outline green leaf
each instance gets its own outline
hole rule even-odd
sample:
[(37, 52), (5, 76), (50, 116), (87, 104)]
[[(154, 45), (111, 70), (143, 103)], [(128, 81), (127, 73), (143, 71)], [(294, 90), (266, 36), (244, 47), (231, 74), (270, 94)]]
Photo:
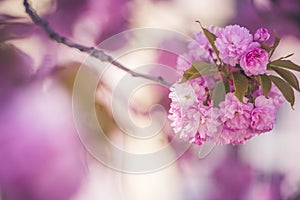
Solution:
[(266, 50), (268, 53), (272, 50), (272, 47), (263, 43), (260, 43), (262, 49)]
[(283, 69), (279, 67), (271, 66), (272, 69), (286, 81), (294, 88), (298, 91), (300, 90), (299, 85), (299, 83), (297, 77), (291, 72), (287, 70)]
[(230, 91), (230, 86), (228, 82), (224, 82), (225, 89), (226, 93), (229, 93)]
[(258, 78), (259, 76), (259, 81), (264, 93), (265, 97), (267, 98), (271, 88), (272, 84), (270, 78), (266, 75), (262, 74), (264, 75), (259, 75)]
[(271, 80), (277, 87), (281, 92), (285, 98), (291, 105), (293, 107), (295, 101), (295, 97), (294, 92), (292, 88), (287, 82), (280, 78), (272, 75), (269, 75), (269, 77)]
[(274, 33), (275, 37), (275, 40), (273, 46), (271, 48), (270, 54), (269, 58), (271, 58), (274, 52), (278, 46), (280, 42), (280, 39), (276, 32)]
[(289, 60), (276, 60), (269, 63), (269, 64), (272, 68), (272, 66), (284, 68), (300, 72), (300, 66), (296, 64)]
[(290, 57), (294, 55), (294, 53), (290, 53), (292, 54), (288, 54), (287, 56), (284, 56), (278, 59), (278, 60), (282, 60)]
[(181, 82), (185, 82), (191, 80), (192, 80), (199, 77), (204, 76), (210, 75), (218, 73), (218, 69), (215, 65), (208, 63), (200, 61), (195, 61), (189, 69), (184, 72)]
[(200, 24), (201, 27), (204, 34), (208, 40), (213, 49), (216, 54), (218, 58), (218, 59), (220, 62), (221, 64), (221, 60), (219, 56), (219, 51), (216, 47), (214, 41), (215, 43), (216, 38), (217, 38), (215, 34), (212, 33), (207, 29), (203, 27), (200, 21), (195, 21)]
[(219, 103), (223, 101), (224, 101), (226, 93), (225, 88), (224, 82), (219, 82), (215, 87), (213, 91), (213, 97), (212, 95), (213, 105), (214, 107), (218, 107)]
[(234, 72), (233, 75), (233, 79), (235, 91), (235, 95), (242, 103), (243, 101), (243, 99), (248, 89), (248, 80), (246, 76), (239, 72)]

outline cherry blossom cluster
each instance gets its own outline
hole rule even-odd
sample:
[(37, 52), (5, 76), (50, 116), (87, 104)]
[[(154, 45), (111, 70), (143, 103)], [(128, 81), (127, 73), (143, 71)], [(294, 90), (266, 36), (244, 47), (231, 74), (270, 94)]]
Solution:
[[(287, 101), (293, 106), (294, 102), (294, 93), (293, 88), (299, 91), (299, 84), (295, 75), (289, 71), (294, 70), (299, 71), (300, 67), (289, 60), (285, 60), (291, 55), (271, 61), (271, 56), (281, 40), (276, 36), (272, 45), (269, 45), (270, 35), (269, 31), (264, 28), (260, 28), (253, 34), (245, 28), (238, 25), (229, 25), (224, 28), (214, 27), (210, 27), (207, 29), (202, 27), (202, 31), (194, 35), (195, 39), (188, 44), (188, 52), (178, 57), (177, 69), (182, 76), (180, 80), (171, 87), (169, 96), (172, 101), (170, 107), (169, 116), (173, 130), (181, 138), (195, 144), (201, 145), (205, 142), (209, 141), (218, 145), (231, 144), (241, 144), (253, 137), (272, 130), (276, 121), (276, 113), (284, 102)], [(275, 77), (271, 71), (280, 75)]]

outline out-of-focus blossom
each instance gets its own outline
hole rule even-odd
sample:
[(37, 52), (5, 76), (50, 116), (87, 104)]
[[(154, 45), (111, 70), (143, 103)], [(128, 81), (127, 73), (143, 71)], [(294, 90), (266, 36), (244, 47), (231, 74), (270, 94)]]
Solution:
[(46, 17), (50, 24), (55, 30), (61, 34), (68, 36), (72, 35), (72, 33), (74, 26), (79, 18), (87, 12), (88, 5), (91, 0), (56, 0), (54, 4), (54, 12), (49, 13)]
[(278, 0), (274, 1), (270, 0), (263, 1), (267, 4), (266, 6), (259, 4), (257, 0), (236, 0), (236, 15), (228, 24), (235, 23), (247, 26), (251, 31), (255, 32), (256, 28), (260, 26), (266, 27), (270, 30), (275, 30), (280, 35), (292, 35), (300, 38), (299, 24), (300, 10), (300, 5), (298, 0)]
[(233, 66), (238, 63), (241, 57), (248, 49), (248, 47), (253, 40), (253, 37), (247, 29), (238, 25), (230, 25), (220, 30), (220, 36), (216, 39), (215, 44), (220, 53), (219, 55), (220, 57), (224, 62)]
[(83, 164), (81, 160), (81, 149), (76, 138), (69, 101), (66, 93), (56, 86), (46, 85), (48, 83), (38, 82), (37, 85), (24, 89), (18, 94), (8, 103), (1, 107), (0, 120), (0, 158), (1, 162), (0, 169), (0, 186), (6, 200), (22, 200), (26, 199), (35, 200), (68, 200), (77, 192), (84, 176), (84, 171)]
[(5, 21), (5, 20), (2, 21), (0, 15), (0, 23), (4, 23), (0, 25), (0, 42), (4, 42), (8, 40), (24, 38), (25, 37), (27, 37), (33, 34), (34, 30), (33, 26), (31, 24), (16, 22)]
[(279, 200), (288, 199), (283, 197), (282, 187), (283, 183), (285, 177), (284, 174), (275, 172), (276, 173), (269, 174), (265, 172), (259, 172), (262, 174), (258, 174), (258, 175), (252, 185), (249, 189), (246, 200)]
[(212, 187), (208, 193), (206, 199), (213, 200), (219, 200), (223, 199), (234, 200), (239, 200), (246, 199), (247, 193), (253, 181), (254, 175), (254, 170), (248, 165), (242, 161), (235, 155), (234, 151), (238, 149), (232, 148), (230, 152), (219, 162), (217, 166), (213, 171), (212, 175), (213, 183)]
[(20, 87), (27, 82), (30, 81), (31, 77), (33, 74), (32, 64), (33, 62), (31, 58), (23, 52), (14, 46), (3, 42), (0, 46), (0, 100), (0, 104), (8, 100), (8, 97), (14, 92), (17, 87)]
[(267, 69), (268, 59), (269, 61), (269, 56), (267, 52), (263, 49), (258, 47), (259, 48), (250, 49), (244, 54), (242, 56), (240, 61), (240, 65), (244, 71), (247, 76), (257, 75), (266, 73)]
[[(130, 19), (130, 5), (129, 7), (130, 0), (104, 0), (100, 1), (96, 0), (88, 0), (86, 4), (87, 4), (87, 10), (82, 14), (78, 20), (78, 28), (85, 29), (80, 33), (84, 34), (85, 33), (90, 36), (93, 41), (96, 45), (108, 38), (123, 31), (128, 27)], [(118, 41), (110, 41), (109, 45), (105, 46), (105, 49), (111, 50), (116, 48), (120, 46), (127, 41), (124, 37), (124, 41), (120, 41), (120, 37)]]
[[(123, 31), (127, 28), (129, 24), (130, 12), (130, 7), (128, 4), (131, 0), (112, 0), (114, 1), (106, 0), (99, 1), (97, 0), (57, 0), (53, 5), (53, 12), (49, 12), (45, 17), (51, 26), (57, 32), (65, 36), (74, 36), (75, 38), (80, 37), (76, 40), (80, 40), (91, 45), (96, 45), (108, 38)], [(126, 40), (125, 37), (123, 42), (118, 41), (118, 43), (110, 42), (108, 49), (115, 49), (122, 45)], [(80, 34), (74, 34), (77, 29), (85, 29), (83, 30), (79, 30)]]

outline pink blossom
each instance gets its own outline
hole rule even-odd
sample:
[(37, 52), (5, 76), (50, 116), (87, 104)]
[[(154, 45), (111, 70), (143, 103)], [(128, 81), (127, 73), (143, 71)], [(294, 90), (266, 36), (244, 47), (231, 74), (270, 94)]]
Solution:
[(199, 45), (196, 41), (192, 41), (188, 43), (188, 52), (185, 53), (179, 56), (177, 60), (177, 69), (181, 75), (182, 74), (183, 74), (185, 70), (189, 69), (194, 61), (198, 60), (203, 61), (209, 61), (210, 57), (209, 53), (206, 48), (204, 44), (203, 46)]
[(207, 85), (207, 81), (203, 78), (196, 78), (198, 79), (194, 79), (190, 81), (189, 82), (189, 83), (193, 89), (198, 101), (201, 102), (202, 102), (206, 101), (207, 97), (206, 94), (207, 92), (204, 86), (205, 85)]
[(202, 137), (207, 138), (211, 141), (215, 142), (216, 138), (218, 138), (220, 133), (222, 130), (223, 123), (221, 120), (221, 113), (219, 109), (217, 108), (206, 106), (202, 104), (200, 104), (199, 107), (200, 116), (200, 120), (199, 124), (198, 131)]
[(188, 83), (179, 83), (181, 84), (175, 83), (170, 89), (171, 93), (169, 95), (173, 102), (177, 102), (179, 103), (181, 107), (186, 107), (194, 105), (196, 102), (197, 104), (197, 97), (192, 86)]
[(219, 54), (220, 58), (222, 59), (224, 63), (234, 66), (238, 63), (239, 63), (241, 56), (248, 50), (248, 46), (253, 42), (253, 37), (250, 33), (246, 28), (238, 26), (239, 25), (230, 25), (219, 31), (220, 36), (216, 39), (215, 44), (220, 53)]
[[(200, 47), (204, 49), (207, 53), (207, 57), (203, 58), (205, 59), (200, 59), (203, 61), (207, 60), (211, 63), (214, 63), (215, 61), (219, 62), (217, 60), (217, 56), (212, 47), (207, 38), (203, 33), (201, 30), (199, 33), (194, 34), (195, 40)], [(221, 28), (217, 27), (211, 26), (208, 29), (209, 31), (219, 37)]]
[(170, 89), (171, 91), (169, 95), (172, 101), (170, 107), (169, 115), (169, 119), (172, 121), (171, 125), (173, 128), (175, 133), (179, 134), (181, 138), (185, 138), (185, 139), (189, 140), (189, 138), (194, 136), (197, 131), (198, 124), (199, 114), (197, 107), (198, 101), (193, 89), (188, 83), (183, 83), (179, 84), (175, 83)]
[(269, 98), (272, 99), (272, 102), (276, 109), (277, 111), (281, 106), (285, 101), (286, 101), (283, 95), (279, 89), (278, 89), (273, 83), (270, 91), (268, 95)]
[(252, 48), (254, 49), (250, 49), (243, 55), (242, 56), (240, 61), (240, 65), (244, 71), (247, 76), (257, 75), (259, 74), (263, 74), (265, 73), (267, 69), (268, 59), (269, 59), (268, 54), (264, 49), (260, 48)]
[(220, 118), (220, 113), (219, 109), (203, 105), (204, 104), (200, 103), (198, 109), (199, 115), (200, 113), (198, 120), (198, 128), (197, 132), (194, 137), (189, 140), (193, 143), (200, 145), (204, 143), (206, 141), (216, 142), (216, 141), (219, 137), (220, 131), (221, 133), (222, 124), (223, 124)]
[[(234, 145), (239, 144), (243, 144), (248, 140), (257, 135), (255, 132), (248, 128), (247, 129), (233, 130), (226, 128), (224, 128), (222, 132), (222, 137), (225, 138), (224, 141), (227, 141), (227, 143), (224, 144), (226, 144), (230, 143)], [(231, 142), (228, 142), (229, 140)]]
[(275, 107), (272, 103), (272, 99), (266, 99), (265, 96), (260, 96), (255, 99), (255, 107), (252, 111), (251, 116), (251, 126), (254, 130), (266, 132), (272, 130), (275, 123), (276, 117), (276, 111)]
[(203, 102), (206, 101), (206, 91), (201, 82), (192, 81), (187, 83), (175, 84), (171, 87), (171, 92), (169, 96), (172, 100), (170, 109), (169, 113), (169, 118), (172, 122), (171, 125), (175, 133), (179, 134), (180, 138), (182, 138), (193, 143), (200, 145), (209, 138), (213, 138), (216, 134), (220, 132), (219, 126), (222, 124), (221, 120), (219, 119), (220, 113), (218, 109), (208, 106), (203, 105)]
[[(189, 42), (188, 45), (188, 52), (185, 53), (179, 56), (177, 62), (177, 68), (179, 72), (179, 73), (183, 74), (184, 71), (190, 68), (192, 63), (197, 60), (198, 61), (202, 61), (207, 62), (214, 63), (214, 60), (217, 60), (217, 56), (214, 52), (208, 40), (205, 35), (201, 32), (194, 34), (194, 36), (195, 40)], [(220, 28), (211, 26), (210, 28), (209, 26), (209, 31), (210, 31), (215, 34), (219, 36)]]
[(190, 68), (193, 61), (195, 61), (195, 60), (192, 55), (188, 53), (185, 53), (183, 54), (179, 56), (178, 55), (177, 62), (177, 70), (180, 75), (183, 75), (186, 70)]
[(224, 116), (223, 117), (223, 121), (226, 128), (233, 130), (237, 130), (246, 129), (249, 127), (250, 123), (251, 112), (253, 108), (253, 104), (245, 102), (248, 100), (245, 97), (243, 103), (238, 100), (236, 96), (232, 93), (227, 93), (226, 96), (225, 101), (220, 103), (220, 107), (223, 112)]
[(207, 39), (205, 35), (204, 35), (202, 31), (199, 32), (195, 34), (194, 35), (195, 40), (198, 44), (199, 45), (206, 49), (211, 48), (211, 47), (208, 40)]
[[(268, 95), (268, 97), (271, 101), (272, 105), (274, 106), (277, 111), (285, 101), (286, 101), (283, 95), (277, 87), (276, 87), (273, 83), (270, 91)], [(257, 91), (254, 92), (254, 97), (257, 98), (258, 96), (263, 95), (263, 92), (261, 87), (259, 87)]]
[[(195, 39), (199, 45), (203, 47), (208, 50), (209, 49), (213, 50), (212, 49), (212, 47), (209, 42), (207, 38), (203, 33), (201, 30), (200, 32), (199, 32), (195, 34), (194, 35)], [(218, 37), (220, 35), (220, 31), (223, 29), (218, 27), (213, 26), (209, 26), (208, 29), (210, 32), (214, 34)]]
[(201, 145), (206, 141), (206, 138), (201, 137), (200, 133), (198, 131), (193, 138), (191, 138), (190, 142), (194, 144)]
[(189, 107), (185, 109), (182, 109), (181, 128), (179, 134), (180, 138), (187, 139), (185, 140), (190, 140), (194, 137), (197, 132), (197, 128), (199, 124), (200, 113), (199, 113), (197, 108), (193, 107)]
[(270, 37), (270, 35), (267, 29), (265, 28), (261, 28), (257, 30), (256, 31), (254, 35), (254, 41), (263, 42), (267, 41)]

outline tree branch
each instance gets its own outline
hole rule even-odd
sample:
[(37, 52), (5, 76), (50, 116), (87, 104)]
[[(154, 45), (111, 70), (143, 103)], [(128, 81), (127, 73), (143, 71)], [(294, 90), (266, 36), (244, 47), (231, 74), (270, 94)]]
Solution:
[(134, 77), (139, 77), (153, 81), (164, 85), (168, 87), (170, 87), (172, 84), (166, 81), (161, 77), (152, 76), (147, 74), (143, 74), (138, 72), (133, 71), (123, 65), (107, 54), (103, 51), (95, 48), (96, 47), (90, 47), (86, 46), (73, 42), (67, 38), (64, 37), (55, 32), (49, 25), (46, 21), (41, 18), (31, 6), (28, 1), (29, 0), (24, 0), (23, 3), (27, 13), (35, 24), (41, 27), (50, 38), (58, 43), (60, 43), (72, 48), (78, 49), (79, 51), (87, 53), (103, 62), (107, 62), (110, 63), (116, 67), (130, 74)]

